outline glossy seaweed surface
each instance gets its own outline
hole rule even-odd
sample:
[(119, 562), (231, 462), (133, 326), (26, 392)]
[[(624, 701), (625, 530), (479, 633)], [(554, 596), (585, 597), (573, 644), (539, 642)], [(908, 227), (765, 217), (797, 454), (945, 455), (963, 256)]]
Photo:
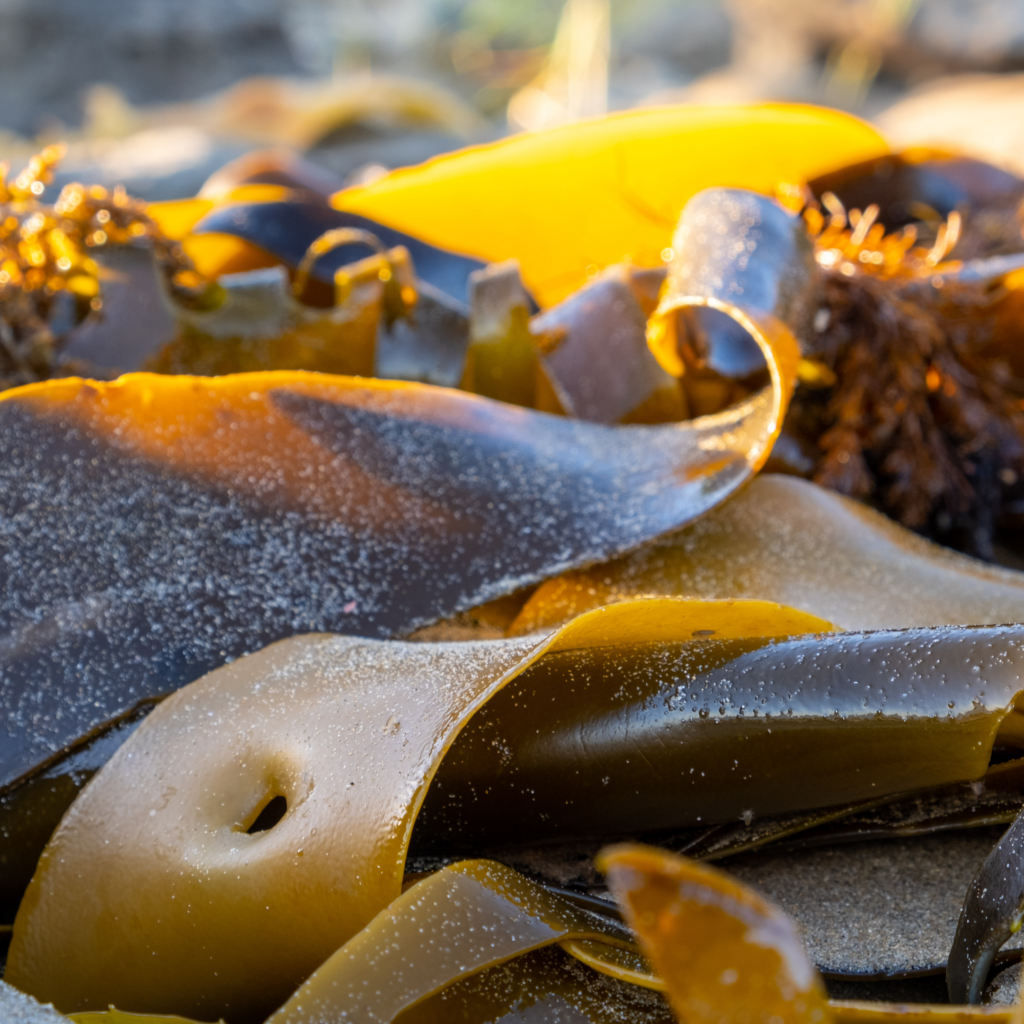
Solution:
[[(741, 623), (745, 635), (768, 636), (824, 628), (821, 620), (765, 603), (654, 601), (624, 604), (585, 615), (550, 636), (453, 644), (407, 643), (321, 635), (290, 638), (214, 671), (161, 703), (82, 792), (51, 839), (17, 915), (7, 979), (65, 1009), (114, 1004), (215, 1020), (221, 1014), (259, 1020), (287, 998), (313, 970), (401, 894), (408, 842), (423, 795), (453, 738), (482, 703), (541, 654), (631, 640), (638, 635), (675, 641), (706, 629), (725, 632)], [(268, 827), (267, 808), (285, 809)]]
[(493, 698), (473, 719), (446, 757), (427, 796), (413, 848), (462, 851), (555, 838), (628, 835), (851, 803), (982, 776), (999, 727), (1021, 686), (1024, 648), (1019, 627), (830, 634), (778, 641), (732, 640), (581, 650), (549, 655)]
[[(112, 1002), (157, 1011), (257, 1021), (400, 895), (409, 842), (459, 857), (461, 844), (541, 842), (579, 834), (603, 837), (866, 800), (984, 775), (992, 747), (1020, 690), (1021, 629), (1014, 627), (772, 637), (795, 613), (774, 605), (655, 600), (621, 604), (584, 615), (550, 637), (455, 644), (408, 644), (339, 637), (296, 637), (224, 666), (157, 707), (74, 803), (44, 853), (16, 920), (8, 970), (11, 981), (67, 1010)], [(731, 640), (722, 624), (757, 615), (762, 629)], [(277, 798), (285, 814), (268, 828), (258, 822)]]
[(5, 728), (0, 745), (0, 787), (11, 786), (97, 727), (231, 659), (286, 636), (316, 630), (388, 638), (575, 565), (598, 561), (676, 527), (714, 506), (748, 477), (766, 455), (779, 421), (785, 391), (780, 385), (722, 416), (666, 427), (617, 429), (532, 412), (442, 389), (303, 373), (268, 373), (208, 379), (136, 375), (108, 385), (68, 379), (6, 393), (0, 403), (0, 674), (0, 708)]

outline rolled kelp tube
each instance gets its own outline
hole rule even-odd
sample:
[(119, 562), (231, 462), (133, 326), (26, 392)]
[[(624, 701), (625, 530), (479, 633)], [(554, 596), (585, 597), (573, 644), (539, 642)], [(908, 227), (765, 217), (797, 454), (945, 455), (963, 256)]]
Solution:
[[(456, 854), (461, 842), (504, 842), (608, 834), (842, 803), (982, 776), (1003, 721), (1012, 715), (1024, 657), (1024, 632), (1017, 627), (791, 637), (828, 625), (800, 613), (760, 603), (653, 600), (621, 604), (584, 615), (549, 637), (447, 645), (387, 643), (343, 637), (296, 637), (223, 667), (158, 706), (79, 796), (48, 845), (18, 913), (7, 968), (9, 981), (66, 1011), (116, 1005), (199, 1018), (261, 1021), (317, 967), (399, 896), (414, 822), (417, 845)], [(496, 772), (484, 745), (508, 740)], [(416, 821), (433, 784), (442, 784), (440, 798)], [(475, 793), (466, 771), (480, 767)], [(455, 812), (443, 813), (453, 792)]]
[(736, 376), (747, 377), (759, 364), (757, 352), (764, 339), (786, 334), (806, 337), (813, 314), (818, 275), (812, 246), (802, 220), (771, 199), (748, 190), (710, 187), (691, 198), (684, 208), (673, 238), (671, 263), (660, 303), (648, 326), (648, 344), (666, 371), (680, 377), (685, 368), (680, 349), (688, 336), (687, 317), (696, 317), (708, 351), (706, 361), (725, 370), (735, 366)]

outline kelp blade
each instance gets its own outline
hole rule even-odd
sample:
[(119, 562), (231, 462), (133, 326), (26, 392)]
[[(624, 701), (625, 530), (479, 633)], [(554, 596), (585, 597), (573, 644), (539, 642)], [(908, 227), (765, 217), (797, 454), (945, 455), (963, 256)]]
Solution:
[(591, 608), (646, 595), (769, 600), (815, 613), (849, 631), (949, 625), (984, 625), (1024, 621), (1024, 574), (982, 563), (928, 542), (866, 506), (802, 480), (782, 475), (760, 475), (724, 504), (678, 534), (594, 569), (573, 571), (539, 586), (510, 627), (511, 636), (551, 628)]
[[(669, 600), (628, 603), (581, 617), (549, 638), (434, 645), (319, 636), (292, 638), (227, 665), (164, 701), (94, 778), (69, 811), (47, 848), (20, 908), (7, 967), (7, 980), (69, 1011), (116, 1005), (139, 1011), (174, 1012), (200, 1019), (260, 1020), (285, 1001), (303, 979), (400, 895), (409, 836), (426, 791), (452, 740), (483, 703), (545, 652), (686, 639), (721, 615), (719, 608)], [(765, 606), (746, 621), (764, 635), (795, 627), (792, 612)], [(263, 809), (278, 796), (288, 810), (272, 828), (249, 833)]]
[(468, 861), (447, 867), (410, 888), (316, 971), (266, 1024), (307, 1024), (326, 1019), (385, 1023), (455, 983), (512, 958), (577, 937), (631, 945), (631, 937), (623, 925), (582, 911), (508, 868), (490, 861)]
[(657, 849), (625, 844), (604, 850), (598, 862), (647, 955), (662, 980), (678, 1019), (688, 1023), (734, 1020), (746, 1009), (743, 1020), (821, 1021), (842, 1024), (1009, 1024), (1019, 1019), (1020, 1008), (824, 1000), (821, 979), (809, 961), (795, 924), (778, 908), (726, 874)]
[(886, 154), (888, 147), (875, 130), (863, 122), (834, 110), (796, 105), (767, 105), (730, 107), (667, 107), (628, 112), (549, 131), (525, 134), (434, 159), (421, 166), (396, 171), (375, 184), (344, 190), (332, 199), (337, 209), (359, 214), (438, 246), (491, 261), (519, 258), (526, 283), (543, 307), (552, 304), (586, 283), (587, 268), (602, 268), (628, 258), (643, 266), (658, 266), (682, 208), (695, 193), (712, 186), (744, 188), (771, 194), (781, 182), (801, 182), (835, 168)]
[(647, 834), (857, 803), (982, 777), (1004, 721), (1011, 719), (1024, 665), (1024, 628), (995, 627), (735, 639), (708, 636), (699, 642), (646, 644), (551, 654), (494, 696), (453, 743), (426, 798), (412, 843), (417, 853), (469, 853), (539, 842)]
[(783, 337), (766, 357), (774, 368), (773, 387), (725, 414), (673, 426), (617, 428), (566, 420), (428, 386), (285, 372), (205, 378), (130, 375), (110, 384), (66, 378), (7, 392), (0, 399), (0, 551), (8, 567), (0, 593), (0, 705), (9, 733), (0, 753), (0, 792), (94, 729), (144, 700), (175, 689), (229, 659), (295, 633), (323, 630), (391, 637), (577, 565), (600, 561), (684, 524), (722, 501), (762, 465), (777, 434), (790, 391), (795, 355)]
[(730, 1020), (791, 1024), (825, 1024), (831, 1019), (822, 982), (809, 960), (794, 923), (783, 912), (721, 872), (651, 848), (623, 846), (604, 851), (598, 862), (650, 961), (665, 984), (666, 995), (678, 1018), (688, 1024), (717, 1024)]
[(641, 1021), (645, 1024), (672, 1024), (675, 1019), (661, 994), (597, 972), (556, 947), (529, 953), (457, 982), (399, 1016), (395, 1024), (480, 1024), (484, 1021), (506, 1024), (562, 1024), (565, 1020), (577, 1024), (618, 1024)]
[[(681, 696), (693, 771), (671, 790), (657, 771), (645, 807), (690, 793), (697, 814), (738, 814), (769, 799), (842, 801), (852, 784), (868, 795), (984, 771), (995, 734), (1019, 686), (1020, 638), (1013, 629), (957, 631), (948, 636), (824, 637), (828, 657), (821, 657), (812, 641), (771, 641), (772, 631), (797, 622), (791, 610), (761, 606), (753, 654), (783, 655), (762, 665), (773, 685), (771, 718), (731, 687), (728, 669), (710, 674), (706, 708), (692, 706), (676, 649), (684, 640), (718, 657), (716, 641), (693, 639), (715, 626), (722, 609), (697, 602), (654, 600), (617, 605), (582, 616), (550, 637), (434, 645), (316, 636), (289, 639), (224, 667), (169, 698), (154, 711), (76, 800), (44, 853), (17, 917), (7, 970), (10, 981), (68, 1011), (106, 1005), (243, 1021), (258, 1020), (283, 1003), (304, 978), (399, 896), (413, 826), (435, 776), (461, 731), (517, 677), (540, 672), (545, 694), (579, 699), (582, 674), (549, 672), (548, 663), (572, 653), (573, 664), (604, 651), (621, 668), (649, 667), (635, 657), (663, 645), (661, 704)], [(591, 800), (592, 823), (638, 803), (633, 766), (642, 734), (644, 756), (666, 757), (656, 729), (643, 734), (627, 707), (609, 744), (592, 746), (589, 776), (615, 782), (618, 798)], [(537, 795), (556, 801), (578, 785), (571, 747), (567, 761), (550, 768)], [(910, 664), (918, 676), (893, 682), (885, 663)], [(274, 801), (285, 813), (270, 827), (255, 826)], [(756, 673), (736, 673), (761, 698)], [(540, 702), (533, 733), (552, 716)]]
[(980, 1002), (991, 966), (998, 951), (1021, 927), (1024, 909), (1024, 815), (1020, 813), (990, 853), (969, 886), (961, 912), (947, 966), (947, 984), (951, 1002), (976, 1004)]
[[(734, 331), (744, 332), (758, 344), (747, 344), (752, 355), (765, 343), (758, 336), (775, 334), (783, 325), (798, 338), (806, 337), (816, 305), (817, 271), (813, 249), (803, 221), (774, 200), (746, 189), (716, 187), (703, 190), (692, 198), (683, 209), (672, 240), (672, 257), (657, 309), (648, 324), (648, 346), (666, 371), (678, 377), (685, 373), (680, 349), (689, 339), (688, 319), (699, 314), (710, 366), (718, 363), (718, 347), (735, 345)], [(721, 337), (714, 325), (724, 318), (727, 331)]]

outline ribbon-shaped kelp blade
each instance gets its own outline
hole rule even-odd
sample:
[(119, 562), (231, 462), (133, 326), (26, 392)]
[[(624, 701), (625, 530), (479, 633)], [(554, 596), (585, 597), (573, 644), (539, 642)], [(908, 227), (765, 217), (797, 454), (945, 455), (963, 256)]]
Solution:
[(525, 845), (661, 833), (728, 822), (764, 825), (768, 816), (855, 809), (855, 805), (982, 779), (995, 746), (1020, 747), (1022, 715), (1013, 709), (1021, 689), (1024, 631), (1019, 627), (952, 628), (860, 633), (824, 633), (768, 639), (732, 638), (709, 620), (703, 642), (618, 651), (614, 647), (552, 654), (493, 697), (461, 733), (441, 765), (423, 805), (412, 844), (417, 855), (471, 855)]
[[(799, 636), (802, 613), (769, 605), (731, 606), (743, 628), (740, 639), (706, 639), (729, 626), (729, 603), (650, 600), (591, 611), (548, 638), (428, 644), (318, 636), (292, 638), (223, 667), (162, 703), (79, 795), (44, 851), (15, 923), (6, 976), (14, 984), (69, 1011), (107, 1004), (197, 1017), (260, 1020), (400, 893), (413, 827), (475, 722), (531, 675), (544, 699), (530, 701), (534, 718), (507, 749), (510, 763), (541, 771), (533, 811), (553, 809), (537, 838), (557, 836), (564, 817), (581, 834), (607, 837), (658, 823), (668, 827), (861, 800), (983, 775), (998, 731), (1020, 688), (1021, 630), (1013, 628)], [(523, 832), (538, 825), (481, 776), (482, 796), (464, 832), (487, 835), (522, 820)], [(594, 717), (585, 683), (599, 654), (615, 697)], [(461, 834), (427, 819), (448, 856), (463, 856)], [(585, 729), (563, 728), (567, 702), (592, 720)], [(821, 630), (822, 622), (803, 615), (804, 629)]]
[[(584, 616), (547, 638), (431, 644), (316, 636), (290, 638), (224, 667), (167, 699), (145, 720), (75, 801), (43, 853), (16, 920), (6, 973), (9, 982), (69, 1012), (115, 1005), (137, 1011), (172, 1012), (199, 1019), (261, 1020), (286, 1000), (308, 975), (401, 894), (408, 845), (423, 799), (453, 740), (481, 706), (546, 653), (628, 645), (685, 641), (719, 624), (722, 609), (713, 603), (658, 600), (619, 605)], [(742, 610), (749, 635), (764, 637), (800, 630), (800, 614), (768, 605)], [(820, 629), (821, 621), (805, 616), (804, 629)]]
[(947, 984), (951, 1003), (979, 1004), (994, 959), (1000, 948), (1019, 930), (1024, 919), (1024, 813), (1020, 813), (995, 846), (972, 881), (965, 897), (947, 966)]
[[(633, 947), (632, 938), (621, 922), (582, 910), (499, 863), (482, 860), (460, 862), (431, 875), (408, 890), (312, 974), (279, 1011), (269, 1018), (268, 1024), (308, 1024), (325, 1019), (384, 1024), (454, 984), (524, 954), (573, 939), (598, 940), (606, 944)], [(450, 1019), (451, 1009), (441, 1004), (427, 1018)]]
[(847, 630), (869, 630), (950, 625), (984, 625), (1024, 621), (1024, 573), (992, 566), (929, 542), (862, 504), (795, 477), (762, 474), (726, 503), (677, 534), (596, 568), (573, 571), (539, 586), (508, 629), (511, 636), (552, 628), (594, 607), (643, 596), (739, 598), (767, 600), (813, 612)]
[(0, 792), (101, 725), (235, 657), (297, 632), (324, 631), (392, 637), (570, 568), (604, 560), (689, 522), (724, 500), (761, 467), (778, 432), (794, 376), (795, 342), (782, 330), (766, 350), (773, 386), (721, 415), (660, 427), (609, 427), (523, 410), (445, 388), (293, 372), (203, 378), (130, 375), (110, 384), (69, 378), (9, 391), (0, 398), (0, 553), (6, 571), (0, 583), (0, 709), (7, 732), (0, 750)]

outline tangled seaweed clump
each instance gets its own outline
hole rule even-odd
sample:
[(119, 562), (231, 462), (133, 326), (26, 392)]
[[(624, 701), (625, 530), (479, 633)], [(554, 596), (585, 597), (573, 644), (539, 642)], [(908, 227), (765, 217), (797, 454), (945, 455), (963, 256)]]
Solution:
[[(893, 233), (877, 222), (879, 206), (847, 212), (833, 193), (823, 195), (826, 214), (815, 201), (803, 211), (823, 271), (821, 305), (805, 350), (814, 363), (790, 410), (787, 429), (817, 446), (811, 478), (823, 486), (875, 504), (902, 524), (991, 560), (995, 535), (1003, 513), (1019, 499), (1024, 460), (1024, 384), (1016, 377), (1009, 353), (1018, 336), (1005, 337), (1005, 308), (1017, 300), (1003, 281), (1022, 261), (995, 257), (967, 262), (949, 258), (961, 241), (963, 218), (956, 210), (939, 227), (932, 246), (916, 247), (917, 229), (913, 224)], [(1018, 227), (1018, 258), (1021, 250), (1018, 211), (1011, 218)], [(962, 247), (978, 249), (968, 237)]]
[[(10, 332), (21, 302), (50, 334), (35, 382), (0, 395), (0, 806), (0, 930), (10, 936), (0, 1014), (46, 1013), (10, 985), (82, 1024), (120, 1024), (138, 1014), (240, 1024), (577, 1022), (844, 1022), (1009, 1020), (992, 1001), (1013, 982), (994, 972), (1019, 954), (1024, 756), (1024, 575), (934, 545), (906, 527), (991, 555), (1007, 529), (1024, 456), (1013, 337), (1024, 239), (1006, 224), (1024, 184), (962, 162), (892, 156), (868, 125), (812, 107), (642, 111), (466, 151), (329, 196), (293, 161), (259, 157), (228, 168), (196, 199), (146, 208), (122, 194), (69, 185), (51, 208), (40, 204), (58, 151), (47, 151), (7, 188)], [(121, 285), (97, 256), (119, 251), (138, 257), (143, 329), (111, 314)], [(74, 358), (110, 372), (68, 379), (60, 347), (73, 335)]]
[(95, 257), (96, 250), (109, 246), (142, 245), (151, 251), (175, 298), (187, 305), (205, 292), (206, 282), (198, 276), (179, 244), (168, 240), (147, 213), (145, 203), (129, 196), (120, 185), (111, 192), (100, 186), (66, 185), (52, 205), (42, 199), (65, 149), (55, 144), (31, 159), (25, 169), (12, 180), (7, 180), (5, 166), (0, 175), (0, 389), (14, 387), (51, 377), (61, 337), (91, 313), (99, 314), (103, 307), (103, 270)]

